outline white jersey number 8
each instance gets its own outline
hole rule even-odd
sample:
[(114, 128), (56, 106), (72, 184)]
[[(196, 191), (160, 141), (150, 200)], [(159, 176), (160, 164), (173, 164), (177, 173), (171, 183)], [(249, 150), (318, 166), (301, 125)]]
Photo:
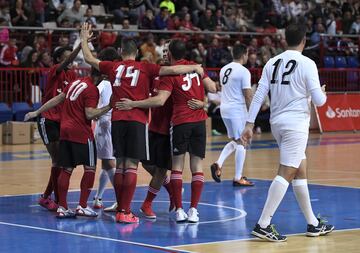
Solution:
[(78, 97), (88, 86), (86, 83), (82, 82), (79, 81), (81, 80), (76, 80), (78, 81), (73, 82), (70, 87), (66, 95), (66, 98), (69, 98), (70, 95), (70, 101), (75, 101)]
[(192, 79), (195, 78), (196, 78), (196, 79), (198, 86), (200, 86), (200, 82), (199, 75), (196, 73), (188, 73), (188, 75), (187, 73), (183, 79), (186, 83), (181, 86), (184, 91), (189, 91), (192, 86)]

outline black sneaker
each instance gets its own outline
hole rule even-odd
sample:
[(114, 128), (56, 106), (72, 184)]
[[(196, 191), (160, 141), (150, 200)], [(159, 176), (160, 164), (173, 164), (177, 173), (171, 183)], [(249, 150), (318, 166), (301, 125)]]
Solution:
[(314, 227), (316, 226), (309, 224), (307, 225), (307, 229), (306, 236), (313, 237), (322, 236), (320, 235), (325, 235), (333, 231), (335, 227), (332, 225), (330, 225), (324, 224), (328, 221), (318, 216), (318, 220), (319, 222), (318, 226)]
[(259, 224), (257, 224), (251, 233), (251, 234), (259, 238), (267, 240), (273, 242), (285, 242), (287, 239), (287, 237), (279, 234), (275, 229), (274, 225), (273, 224), (268, 226), (265, 228), (261, 228)]
[(218, 165), (217, 163), (213, 163), (210, 168), (211, 169), (211, 173), (212, 177), (216, 183), (217, 182), (220, 183), (221, 181), (221, 169)]

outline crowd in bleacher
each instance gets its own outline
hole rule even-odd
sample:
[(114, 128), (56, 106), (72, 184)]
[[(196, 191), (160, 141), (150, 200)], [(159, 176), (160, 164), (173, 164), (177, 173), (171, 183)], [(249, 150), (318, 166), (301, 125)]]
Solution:
[[(98, 33), (98, 40), (93, 43), (94, 52), (109, 45), (118, 46), (123, 37), (136, 38), (139, 44), (140, 52), (139, 59), (151, 62), (156, 62), (161, 59), (161, 51), (164, 40), (173, 37), (185, 39), (189, 48), (187, 57), (208, 67), (220, 67), (227, 63), (231, 60), (230, 49), (232, 44), (241, 42), (249, 45), (250, 53), (248, 67), (262, 67), (269, 58), (283, 51), (286, 47), (286, 43), (280, 30), (293, 20), (303, 19), (308, 27), (308, 49), (304, 52), (319, 63), (319, 46), (321, 33), (332, 35), (337, 34), (360, 34), (360, 2), (349, 0), (327, 1), (321, 0), (305, 1), (297, 0), (293, 1), (279, 0), (224, 0), (145, 0), (143, 4), (136, 8), (129, 8), (129, 1), (119, 0), (115, 1), (81, 0), (0, 0), (0, 26), (45, 26), (50, 24), (54, 27), (69, 28), (78, 28), (83, 21), (92, 23), (94, 27), (112, 29), (117, 31), (103, 31)], [(0, 30), (0, 42), (2, 46), (0, 57), (0, 65), (5, 66), (47, 67), (52, 64), (50, 55), (59, 46), (76, 46), (79, 41), (79, 31), (61, 31), (55, 30), (51, 35), (52, 41), (50, 45), (47, 34), (4, 28)], [(358, 55), (358, 40), (353, 38), (336, 38), (326, 37), (322, 40), (331, 53), (338, 53), (346, 55)], [(158, 33), (138, 33), (132, 29), (144, 29), (167, 30), (208, 31), (220, 32), (209, 35), (204, 34)], [(260, 36), (234, 35), (223, 33), (228, 31), (235, 32), (256, 32), (269, 35)], [(76, 60), (80, 66), (84, 66), (81, 56)]]

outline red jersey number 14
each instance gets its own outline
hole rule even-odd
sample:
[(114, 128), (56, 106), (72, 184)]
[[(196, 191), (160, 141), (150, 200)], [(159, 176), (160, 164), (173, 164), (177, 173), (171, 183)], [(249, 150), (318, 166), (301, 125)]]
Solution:
[[(137, 84), (139, 77), (140, 71), (136, 69), (134, 71), (134, 67), (132, 66), (130, 66), (126, 68), (126, 71), (125, 78), (132, 78), (131, 84), (130, 85), (131, 87), (135, 87)], [(121, 78), (125, 69), (125, 66), (120, 64), (116, 70), (117, 74), (116, 75), (115, 81), (113, 86), (121, 86)]]

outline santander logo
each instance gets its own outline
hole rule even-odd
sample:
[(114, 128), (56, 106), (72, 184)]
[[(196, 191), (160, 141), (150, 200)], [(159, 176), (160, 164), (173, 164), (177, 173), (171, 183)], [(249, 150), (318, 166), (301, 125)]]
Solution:
[(337, 116), (336, 115), (336, 114), (334, 110), (329, 106), (328, 107), (328, 108), (326, 112), (326, 116), (331, 119)]
[(329, 119), (338, 118), (356, 118), (360, 117), (360, 109), (355, 109), (349, 108), (351, 107), (345, 109), (339, 108), (335, 108), (335, 110), (333, 110), (329, 105), (328, 108), (325, 114)]

